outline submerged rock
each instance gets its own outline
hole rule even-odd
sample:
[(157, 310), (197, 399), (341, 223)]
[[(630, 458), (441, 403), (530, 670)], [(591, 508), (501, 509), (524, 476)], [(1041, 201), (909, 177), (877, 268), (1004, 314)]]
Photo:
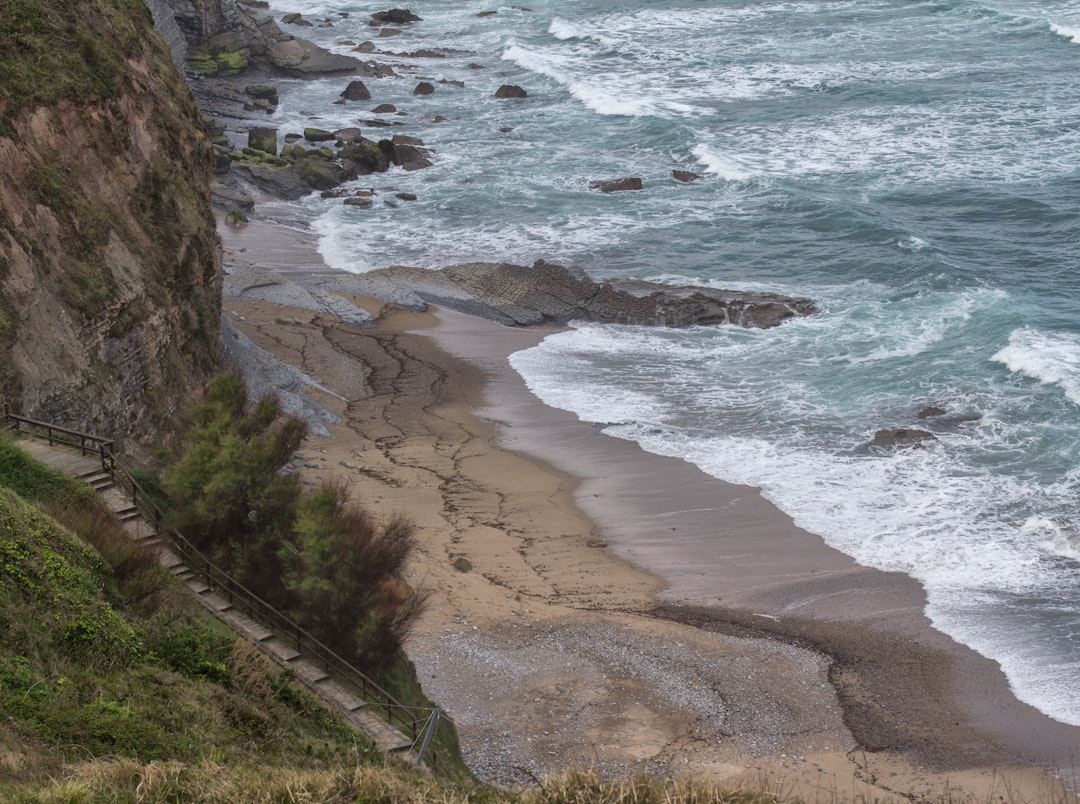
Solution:
[(635, 177), (628, 177), (612, 180), (606, 180), (590, 181), (588, 185), (590, 189), (599, 190), (600, 192), (607, 193), (627, 191), (637, 191), (643, 189), (643, 183), (641, 178)]
[(924, 430), (903, 428), (877, 430), (873, 439), (867, 446), (873, 449), (920, 448), (925, 447), (923, 442), (936, 440), (936, 435)]

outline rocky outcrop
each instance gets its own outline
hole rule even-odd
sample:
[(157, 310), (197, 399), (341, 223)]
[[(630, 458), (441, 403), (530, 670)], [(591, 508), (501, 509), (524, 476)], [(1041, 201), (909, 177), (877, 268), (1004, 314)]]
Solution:
[[(352, 57), (331, 53), (309, 41), (283, 32), (274, 19), (260, 8), (235, 0), (151, 0), (156, 5), (166, 4), (171, 10), (174, 22), (183, 33), (192, 57), (188, 63), (188, 71), (196, 73), (218, 74), (224, 68), (226, 75), (244, 69), (253, 62), (262, 63), (277, 72), (296, 77), (303, 77), (332, 74), (359, 74), (363, 72), (362, 62)], [(155, 24), (164, 36), (167, 22), (157, 23), (160, 12), (155, 12)]]
[(352, 281), (353, 290), (361, 290), (408, 305), (436, 304), (514, 325), (584, 321), (677, 327), (724, 324), (758, 328), (775, 326), (792, 317), (809, 315), (816, 310), (811, 300), (764, 293), (742, 292), (690, 286), (679, 287), (641, 281), (597, 282), (580, 272), (539, 260), (531, 267), (500, 263), (470, 263), (436, 270), (396, 267), (366, 273)]
[(502, 85), (495, 91), (495, 97), (499, 99), (521, 99), (527, 97), (527, 92), (521, 86), (515, 85)]
[[(20, 413), (111, 436), (132, 448), (173, 430), (177, 417), (220, 363), (220, 271), (208, 190), (214, 159), (200, 114), (166, 47), (150, 28), (149, 13), (101, 15), (98, 4), (86, 2), (54, 4), (41, 1), (34, 11), (47, 21), (51, 35), (4, 54), (13, 70), (0, 72), (0, 404)], [(93, 41), (96, 80), (86, 81), (86, 58), (79, 42)], [(40, 87), (11, 80), (18, 73), (42, 76)]]

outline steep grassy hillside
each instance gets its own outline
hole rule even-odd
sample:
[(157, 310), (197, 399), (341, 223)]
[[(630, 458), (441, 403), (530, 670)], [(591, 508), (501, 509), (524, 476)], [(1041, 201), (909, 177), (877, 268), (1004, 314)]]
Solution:
[(199, 112), (141, 0), (0, 0), (0, 404), (28, 415), (60, 421), (121, 438), (132, 435), (146, 443), (154, 439), (218, 364), (220, 294), (216, 236), (208, 196), (211, 153)]

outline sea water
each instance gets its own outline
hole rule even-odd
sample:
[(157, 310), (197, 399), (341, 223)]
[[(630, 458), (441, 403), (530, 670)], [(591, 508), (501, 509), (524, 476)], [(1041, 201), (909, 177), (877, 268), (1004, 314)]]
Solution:
[[(809, 296), (821, 311), (775, 329), (697, 328), (679, 331), (581, 324), (511, 359), (538, 397), (656, 453), (680, 457), (725, 480), (757, 486), (800, 525), (867, 566), (907, 573), (924, 585), (934, 626), (1001, 664), (1017, 696), (1060, 721), (1080, 725), (1080, 96), (1080, 4), (1073, 0), (578, 0), (527, 0), (528, 9), (491, 2), (411, 2), (423, 20), (386, 39), (367, 26), (370, 4), (292, 0), (286, 9), (335, 27), (285, 28), (343, 53), (367, 38), (383, 50), (453, 49), (444, 59), (375, 58), (394, 64), (405, 78), (370, 80), (371, 104), (335, 106), (342, 78), (286, 86), (273, 122), (283, 128), (361, 126), (369, 137), (418, 133), (436, 152), (431, 169), (364, 177), (356, 185), (416, 193), (418, 201), (360, 211), (317, 196), (305, 200), (329, 264), (355, 273), (396, 263), (434, 267), (466, 261), (562, 261), (600, 278), (633, 277)], [(925, 428), (937, 437), (925, 448), (882, 454), (864, 448), (879, 428)], [(603, 194), (588, 190), (589, 180), (641, 176), (643, 192)], [(391, 102), (408, 114), (380, 116), (402, 128), (372, 129), (370, 107)], [(529, 92), (525, 100), (494, 100), (499, 84), (518, 84)], [(433, 96), (411, 96), (420, 78), (436, 81)], [(673, 180), (673, 168), (701, 174), (691, 185)], [(942, 417), (918, 418), (928, 405), (947, 411)]]

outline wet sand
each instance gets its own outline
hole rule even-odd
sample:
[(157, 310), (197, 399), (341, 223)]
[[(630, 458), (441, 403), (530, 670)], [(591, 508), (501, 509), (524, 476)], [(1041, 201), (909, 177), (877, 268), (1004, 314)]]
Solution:
[[(308, 437), (301, 456), (306, 481), (335, 478), (348, 482), (353, 499), (381, 514), (404, 510), (418, 525), (418, 549), (407, 580), (432, 592), (431, 603), (408, 646), (425, 689), (455, 718), (468, 761), (480, 776), (497, 782), (528, 784), (548, 773), (589, 766), (609, 775), (636, 770), (693, 776), (730, 785), (767, 783), (810, 800), (989, 800), (994, 789), (1014, 801), (1060, 800), (1040, 766), (1075, 767), (1080, 730), (1059, 725), (1013, 699), (998, 668), (928, 627), (921, 588), (904, 576), (863, 569), (795, 525), (751, 488), (727, 485), (678, 460), (652, 455), (539, 403), (508, 365), (506, 355), (537, 342), (545, 331), (510, 329), (454, 312), (414, 313), (355, 296), (350, 300), (379, 317), (377, 328), (361, 328), (317, 311), (261, 300), (257, 287), (225, 302), (225, 312), (253, 342), (306, 373), (328, 390), (308, 389), (311, 396), (340, 418), (328, 438)], [(256, 222), (238, 234), (225, 229), (226, 262), (274, 274), (286, 269), (275, 244), (301, 250), (295, 232)], [(289, 253), (293, 265), (318, 266), (317, 256)]]

